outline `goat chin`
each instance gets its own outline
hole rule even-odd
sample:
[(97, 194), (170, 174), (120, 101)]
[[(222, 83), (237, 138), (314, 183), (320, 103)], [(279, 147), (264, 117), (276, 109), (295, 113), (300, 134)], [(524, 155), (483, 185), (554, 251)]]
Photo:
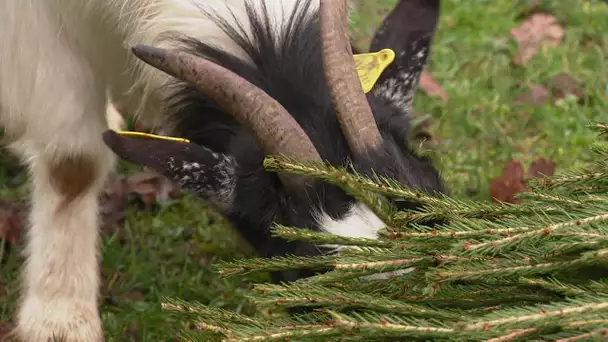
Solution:
[[(157, 90), (167, 82), (167, 75), (136, 60), (128, 48), (139, 43), (162, 46), (158, 39), (169, 30), (217, 44), (227, 51), (243, 55), (236, 46), (215, 24), (202, 14), (198, 6), (214, 8), (219, 13), (226, 10), (226, 3), (239, 15), (243, 15), (243, 1), (199, 0), (198, 5), (189, 0), (91, 0), (87, 1), (57, 0), (2, 0), (0, 4), (0, 100), (1, 119), (12, 151), (18, 154), (29, 167), (32, 187), (32, 206), (25, 250), (27, 259), (22, 274), (22, 299), (18, 308), (15, 337), (24, 341), (47, 341), (55, 338), (65, 341), (104, 341), (98, 309), (99, 267), (98, 205), (97, 198), (107, 175), (114, 167), (115, 157), (102, 141), (101, 134), (109, 127), (119, 129), (123, 124), (115, 108), (108, 104), (106, 90), (110, 90), (113, 98), (125, 105), (126, 112), (135, 113), (149, 126), (156, 125), (163, 109)], [(296, 0), (266, 1), (273, 15), (280, 16), (296, 4)], [(283, 6), (283, 12), (275, 4)]]

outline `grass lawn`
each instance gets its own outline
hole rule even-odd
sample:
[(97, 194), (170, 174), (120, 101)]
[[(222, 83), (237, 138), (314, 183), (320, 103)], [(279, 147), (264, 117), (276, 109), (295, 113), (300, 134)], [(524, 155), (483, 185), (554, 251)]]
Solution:
[[(595, 136), (585, 126), (596, 120), (608, 121), (608, 8), (602, 1), (563, 0), (559, 1), (487, 0), (468, 1), (451, 0), (443, 2), (440, 25), (434, 44), (429, 70), (450, 98), (446, 104), (419, 91), (415, 104), (417, 119), (430, 119), (429, 131), (435, 140), (434, 150), (454, 196), (470, 196), (482, 200), (490, 200), (489, 183), (509, 160), (518, 159), (527, 165), (538, 156), (554, 159), (558, 170), (585, 163), (593, 157), (587, 148)], [(164, 203), (158, 211), (144, 211), (131, 207), (122, 231), (104, 235), (103, 252), (104, 301), (103, 320), (108, 341), (177, 341), (182, 323), (165, 315), (159, 307), (163, 297), (169, 296), (259, 315), (244, 297), (253, 278), (220, 278), (211, 266), (214, 260), (246, 256), (247, 249), (217, 215), (188, 196), (178, 200)], [(530, 62), (523, 66), (512, 64), (518, 46), (510, 37), (510, 30), (521, 23), (520, 15), (533, 2), (540, 3), (542, 8), (555, 15), (565, 30), (565, 37), (559, 46), (542, 48)], [(534, 106), (517, 103), (515, 99), (532, 84), (546, 84), (556, 73), (566, 72), (580, 81), (585, 95), (581, 102), (568, 98), (557, 102)], [(360, 9), (354, 21), (353, 33), (359, 46), (365, 49), (376, 26), (396, 0), (360, 0)], [(0, 270), (0, 321), (8, 320), (15, 308), (17, 270), (21, 260), (13, 250)], [(9, 157), (3, 155), (0, 170), (0, 198), (21, 199), (25, 197), (24, 174)], [(134, 168), (123, 165), (123, 169), (132, 172)]]

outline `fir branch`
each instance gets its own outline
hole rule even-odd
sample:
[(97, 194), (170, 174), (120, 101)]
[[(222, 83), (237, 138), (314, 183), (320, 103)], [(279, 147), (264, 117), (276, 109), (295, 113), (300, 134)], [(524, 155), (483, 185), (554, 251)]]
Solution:
[(457, 318), (458, 316), (453, 314), (448, 311), (439, 311), (418, 305), (408, 304), (403, 302), (357, 292), (346, 291), (324, 286), (312, 285), (308, 286), (296, 285), (266, 285), (255, 287), (255, 291), (263, 293), (263, 296), (253, 296), (252, 298), (255, 303), (263, 307), (272, 306), (283, 306), (287, 307), (306, 306), (332, 306), (334, 310), (341, 308), (358, 308), (363, 309), (397, 313), (408, 316), (447, 318)]
[(211, 318), (215, 320), (220, 320), (227, 322), (246, 324), (261, 327), (259, 328), (265, 327), (260, 322), (252, 318), (225, 310), (217, 308), (212, 308), (196, 303), (186, 302), (180, 299), (168, 298), (164, 298), (161, 306), (164, 310), (178, 312), (186, 313), (199, 318)]
[(338, 256), (332, 255), (322, 255), (311, 257), (291, 256), (267, 258), (256, 258), (242, 259), (231, 261), (218, 262), (216, 266), (219, 270), (220, 276), (230, 276), (260, 272), (267, 272), (278, 271), (288, 269), (320, 269), (330, 267), (336, 260)]
[(604, 178), (608, 177), (608, 174), (604, 172), (596, 172), (590, 173), (583, 169), (573, 170), (564, 175), (533, 179), (529, 181), (531, 187), (545, 189), (550, 189), (567, 186), (574, 187), (586, 187)]
[(501, 336), (487, 340), (486, 342), (504, 342), (523, 337), (529, 334), (537, 331), (537, 329), (535, 328), (529, 328), (527, 329), (521, 329), (510, 332), (506, 335)]
[[(275, 341), (288, 339), (314, 341), (339, 339), (380, 341), (400, 339), (509, 341), (519, 339), (545, 339), (571, 341), (601, 336), (608, 321), (608, 274), (603, 266), (608, 259), (608, 144), (603, 143), (592, 146), (600, 159), (588, 167), (564, 172), (549, 178), (529, 181), (531, 192), (520, 195), (525, 201), (518, 205), (481, 203), (470, 200), (452, 199), (442, 195), (430, 195), (409, 189), (395, 181), (374, 175), (364, 176), (345, 169), (318, 164), (304, 165), (282, 157), (267, 160), (276, 170), (310, 175), (337, 185), (366, 204), (391, 226), (380, 231), (379, 239), (347, 238), (276, 225), (273, 234), (284, 239), (306, 241), (319, 245), (340, 245), (339, 253), (317, 257), (259, 258), (220, 263), (225, 274), (244, 274), (263, 271), (279, 271), (304, 268), (333, 270), (312, 277), (281, 285), (258, 284), (250, 298), (262, 307), (317, 307), (328, 310), (308, 315), (252, 318), (199, 305), (175, 302), (173, 307), (164, 307), (191, 318), (197, 329), (225, 337), (227, 341)], [(421, 209), (399, 212), (377, 195), (422, 203)], [(420, 224), (432, 219), (443, 220), (432, 230)], [(595, 126), (604, 134), (608, 134), (608, 125)]]
[(420, 192), (414, 191), (390, 179), (376, 177), (375, 181), (365, 176), (346, 169), (342, 167), (336, 167), (327, 164), (321, 165), (317, 163), (301, 163), (290, 158), (281, 155), (279, 156), (269, 156), (264, 159), (264, 167), (268, 170), (274, 172), (286, 172), (314, 177), (338, 185), (346, 189), (353, 189), (369, 191), (373, 193), (420, 202), (439, 202), (440, 200), (432, 197)]
[(592, 125), (588, 125), (588, 128), (599, 133), (598, 135), (601, 137), (605, 136), (603, 135), (608, 135), (608, 125), (604, 123), (596, 122), (596, 123)]
[(555, 342), (569, 342), (583, 340), (587, 340), (595, 336), (596, 337), (605, 337), (608, 333), (608, 332), (606, 328), (602, 328), (595, 331), (582, 334), (568, 338), (560, 339), (555, 340)]
[[(527, 226), (504, 228), (493, 226), (492, 222), (486, 222), (468, 219), (463, 219), (455, 222), (451, 222), (451, 226), (441, 226), (436, 229), (423, 231), (410, 231), (417, 226), (409, 226), (407, 230), (392, 227), (387, 231), (386, 235), (390, 240), (407, 239), (410, 243), (415, 237), (427, 243), (429, 239), (443, 238), (452, 240), (463, 239), (470, 239), (475, 237), (493, 235), (510, 236), (511, 234), (529, 231), (532, 228)], [(479, 228), (474, 227), (479, 225), (483, 226)]]
[(359, 270), (376, 272), (387, 271), (404, 268), (424, 262), (429, 263), (434, 261), (430, 258), (403, 258), (403, 254), (411, 254), (406, 251), (386, 250), (384, 254), (370, 253), (363, 249), (356, 251), (352, 250), (344, 255), (332, 254), (310, 257), (292, 256), (265, 258), (251, 258), (220, 262), (215, 265), (220, 269), (220, 275), (225, 276), (231, 276), (239, 274), (248, 274), (258, 272), (267, 272), (296, 269), (320, 269), (331, 268), (340, 271), (346, 270), (351, 271)]
[(543, 203), (549, 203), (554, 205), (567, 206), (577, 207), (584, 206), (586, 203), (583, 201), (577, 200), (559, 195), (551, 194), (545, 194), (537, 192), (527, 192), (518, 194), (518, 198), (523, 200), (540, 202)]
[(333, 268), (337, 270), (364, 270), (379, 269), (383, 270), (396, 268), (400, 268), (405, 265), (411, 266), (418, 264), (423, 261), (428, 261), (428, 258), (412, 258), (410, 259), (386, 260), (379, 261), (359, 262), (344, 263), (346, 262), (337, 263), (333, 265)]
[[(354, 313), (351, 315), (330, 311), (328, 312), (334, 317), (333, 325), (341, 328), (344, 330), (351, 331), (355, 330), (361, 333), (365, 331), (370, 335), (374, 336), (393, 337), (402, 338), (406, 336), (421, 337), (448, 337), (456, 331), (452, 328), (441, 326), (437, 324), (433, 324), (429, 322), (425, 325), (418, 321), (413, 321), (414, 324), (404, 322), (400, 320), (396, 322), (390, 317), (377, 315), (370, 313), (366, 315)], [(354, 318), (352, 315), (357, 315)]]
[(463, 323), (459, 324), (459, 328), (466, 331), (485, 331), (489, 329), (495, 329), (504, 327), (521, 329), (533, 327), (537, 327), (543, 324), (550, 324), (554, 325), (567, 320), (571, 320), (581, 314), (590, 314), (604, 312), (608, 311), (608, 297), (601, 297), (597, 298), (587, 297), (578, 301), (570, 300), (566, 303), (554, 304), (551, 308), (537, 307), (514, 310), (505, 310), (489, 314), (488, 316), (502, 316), (494, 319), (475, 321)]
[(315, 326), (295, 326), (291, 329), (287, 329), (279, 331), (269, 332), (265, 332), (260, 334), (236, 338), (229, 338), (222, 340), (225, 342), (242, 342), (283, 341), (295, 338), (300, 338), (313, 335), (317, 337), (321, 337), (335, 334), (338, 330), (333, 327), (329, 327), (321, 325)]
[(568, 269), (585, 265), (592, 265), (599, 261), (603, 260), (607, 250), (601, 250), (586, 254), (576, 259), (568, 261), (559, 261), (524, 265), (520, 265), (526, 261), (517, 262), (513, 261), (505, 262), (495, 266), (480, 263), (463, 265), (459, 264), (437, 271), (432, 271), (427, 274), (428, 278), (437, 281), (442, 282), (460, 280), (472, 280), (484, 278), (508, 278), (518, 276), (525, 276), (543, 274), (549, 274), (553, 272), (564, 271)]
[(545, 227), (531, 231), (510, 236), (499, 240), (495, 240), (482, 243), (465, 245), (464, 248), (467, 251), (474, 251), (478, 253), (484, 253), (482, 254), (490, 253), (494, 254), (507, 248), (511, 248), (519, 242), (527, 238), (534, 237), (541, 238), (558, 231), (599, 221), (604, 221), (608, 220), (608, 214), (604, 214), (560, 223), (549, 224)]
[(585, 288), (569, 284), (565, 284), (556, 279), (552, 279), (546, 280), (538, 278), (534, 279), (522, 277), (519, 280), (521, 283), (529, 285), (539, 286), (548, 290), (552, 291), (566, 295), (578, 295), (589, 294), (590, 290)]
[(350, 237), (345, 237), (323, 232), (317, 232), (305, 229), (287, 227), (276, 223), (272, 229), (273, 236), (282, 238), (288, 241), (305, 241), (319, 245), (335, 245), (348, 246), (352, 245), (362, 247), (362, 246), (375, 247), (384, 247), (389, 248), (394, 246), (394, 242), (383, 240), (366, 238)]

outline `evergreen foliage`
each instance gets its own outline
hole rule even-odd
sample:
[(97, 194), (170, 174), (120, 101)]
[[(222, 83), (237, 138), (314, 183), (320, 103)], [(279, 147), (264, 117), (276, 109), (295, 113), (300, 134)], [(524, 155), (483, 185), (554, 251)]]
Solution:
[[(531, 181), (531, 192), (519, 196), (525, 200), (520, 204), (493, 204), (450, 198), (446, 196), (434, 197), (404, 187), (389, 179), (368, 178), (326, 165), (306, 165), (281, 157), (269, 157), (264, 164), (269, 170), (311, 175), (339, 185), (364, 202), (391, 226), (383, 231), (379, 239), (348, 238), (282, 226), (275, 226), (273, 234), (288, 240), (305, 240), (320, 244), (337, 244), (345, 246), (336, 254), (313, 257), (252, 258), (219, 263), (219, 272), (225, 276), (301, 268), (319, 269), (330, 268), (330, 272), (287, 284), (255, 284), (250, 299), (261, 308), (275, 311), (295, 307), (315, 308), (310, 312), (291, 316), (284, 313), (255, 318), (169, 298), (163, 305), (165, 309), (193, 323), (194, 328), (184, 332), (186, 338), (195, 341), (209, 341), (212, 336), (227, 341), (360, 341), (431, 340), (484, 341), (548, 340), (575, 341), (608, 337), (608, 179), (608, 126), (599, 123), (590, 127), (599, 133), (599, 140), (591, 147), (598, 157), (596, 162), (584, 168), (565, 171), (551, 177)], [(419, 201), (423, 206), (417, 211), (399, 212), (378, 199), (376, 193), (398, 199)], [(441, 224), (429, 229), (423, 223), (439, 219)]]

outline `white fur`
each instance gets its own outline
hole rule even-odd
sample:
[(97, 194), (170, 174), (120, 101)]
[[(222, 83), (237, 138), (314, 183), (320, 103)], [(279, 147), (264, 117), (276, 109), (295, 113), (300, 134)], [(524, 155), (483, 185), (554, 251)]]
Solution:
[[(97, 196), (107, 175), (113, 168), (114, 156), (101, 140), (101, 134), (108, 126), (107, 119), (116, 115), (108, 104), (107, 95), (124, 105), (127, 113), (137, 113), (150, 126), (155, 126), (163, 109), (159, 100), (163, 96), (155, 90), (167, 82), (167, 76), (135, 59), (128, 48), (139, 43), (163, 46), (158, 37), (169, 31), (177, 31), (217, 45), (236, 54), (242, 53), (220, 30), (200, 12), (198, 6), (210, 7), (226, 14), (226, 3), (234, 10), (240, 22), (244, 17), (243, 0), (194, 0), (186, 0), (1, 0), (0, 5), (0, 109), (2, 124), (12, 143), (11, 147), (29, 165), (33, 187), (31, 221), (25, 251), (27, 259), (23, 272), (23, 297), (18, 308), (16, 335), (22, 341), (48, 341), (55, 337), (67, 341), (102, 341), (103, 335), (97, 304), (98, 290), (100, 285), (98, 259), (98, 209)], [(66, 196), (53, 186), (50, 165), (73, 155), (94, 161), (96, 172), (87, 190), (77, 198), (66, 204)], [(346, 234), (349, 226), (353, 226), (353, 232), (369, 236), (373, 233), (365, 224), (380, 225), (368, 214), (355, 214), (349, 223), (334, 224), (336, 230)], [(271, 12), (279, 18), (281, 13), (289, 13), (297, 0), (265, 1)]]
[[(317, 221), (322, 229), (327, 232), (336, 235), (346, 237), (354, 237), (377, 239), (378, 230), (385, 228), (386, 224), (374, 213), (365, 205), (361, 203), (357, 203), (351, 207), (346, 216), (340, 220), (335, 219), (323, 212), (317, 215)], [(415, 270), (414, 267), (404, 269), (379, 273), (361, 277), (362, 280), (381, 280), (396, 277), (407, 274)], [(343, 247), (334, 245), (325, 245), (324, 247), (340, 250)]]
[(372, 211), (365, 205), (361, 203), (358, 203), (352, 206), (345, 217), (339, 220), (334, 219), (327, 214), (323, 212), (318, 216), (317, 220), (321, 228), (329, 233), (340, 236), (347, 237), (359, 237), (364, 238), (377, 239), (377, 235), (378, 231), (387, 225)]
[[(377, 239), (378, 230), (385, 228), (386, 224), (374, 213), (365, 205), (361, 203), (357, 203), (351, 207), (347, 215), (339, 221), (332, 218), (327, 214), (323, 212), (317, 215), (317, 220), (323, 230), (332, 234), (345, 237), (355, 237)], [(415, 266), (404, 269), (379, 273), (361, 277), (362, 280), (384, 280), (389, 279), (407, 274), (415, 270)], [(340, 250), (343, 246), (331, 245), (325, 245), (324, 247)]]
[(106, 120), (110, 129), (116, 131), (122, 130), (126, 126), (125, 121), (123, 117), (116, 108), (112, 102), (108, 101), (106, 108)]

